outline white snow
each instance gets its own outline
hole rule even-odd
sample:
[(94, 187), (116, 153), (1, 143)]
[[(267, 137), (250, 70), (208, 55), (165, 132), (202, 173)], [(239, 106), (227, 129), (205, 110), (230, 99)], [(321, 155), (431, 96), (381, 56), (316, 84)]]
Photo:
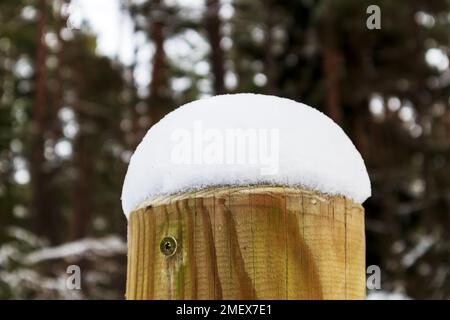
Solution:
[(401, 261), (402, 265), (407, 268), (413, 266), (416, 262), (418, 260), (429, 251), (430, 248), (435, 244), (435, 240), (432, 236), (428, 235), (422, 237), (414, 248), (411, 249), (408, 253), (404, 255)]
[(400, 292), (396, 292), (378, 291), (369, 291), (367, 295), (367, 300), (411, 300), (411, 298), (405, 294)]
[(359, 203), (364, 202), (371, 194), (370, 180), (362, 157), (342, 129), (329, 118), (319, 111), (304, 104), (280, 97), (254, 94), (233, 94), (216, 96), (195, 101), (184, 105), (169, 114), (149, 130), (131, 158), (122, 191), (122, 206), (126, 216), (143, 202), (158, 196), (215, 186), (239, 186), (264, 184), (294, 186), (299, 186), (332, 195), (343, 195)]
[(36, 264), (45, 261), (67, 258), (86, 255), (95, 255), (104, 257), (117, 255), (118, 254), (123, 254), (127, 252), (127, 245), (118, 235), (110, 235), (103, 238), (86, 238), (64, 244), (54, 247), (46, 247), (32, 252), (25, 256), (24, 262), (27, 264)]

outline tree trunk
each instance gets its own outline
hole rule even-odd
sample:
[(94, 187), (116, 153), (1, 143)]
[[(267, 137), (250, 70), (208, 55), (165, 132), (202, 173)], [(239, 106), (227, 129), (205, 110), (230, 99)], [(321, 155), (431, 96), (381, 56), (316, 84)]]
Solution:
[(266, 89), (266, 94), (276, 94), (276, 64), (273, 49), (274, 40), (272, 35), (273, 33), (274, 21), (273, 14), (274, 14), (273, 10), (270, 5), (267, 9), (266, 26), (266, 35), (264, 47), (264, 65), (265, 73), (267, 78)]
[(32, 191), (31, 210), (35, 220), (36, 232), (37, 234), (48, 237), (52, 244), (57, 243), (56, 229), (52, 218), (54, 209), (50, 203), (49, 190), (51, 187), (51, 182), (47, 180), (46, 163), (44, 155), (44, 148), (46, 124), (47, 103), (47, 97), (46, 82), (47, 82), (45, 61), (46, 59), (46, 50), (44, 40), (44, 36), (47, 17), (46, 12), (47, 9), (45, 0), (39, 0), (39, 13), (37, 22), (36, 45), (35, 76), (34, 107), (32, 117), (31, 157), (30, 167)]
[(162, 11), (163, 7), (161, 0), (154, 0), (153, 5), (156, 10), (151, 17), (152, 21), (151, 28), (151, 38), (155, 46), (155, 51), (152, 63), (152, 70), (150, 88), (149, 97), (150, 119), (150, 124), (152, 125), (158, 122), (163, 117), (164, 113), (162, 109), (165, 87), (165, 77), (164, 73), (165, 65), (164, 38), (164, 20)]
[(325, 106), (326, 114), (336, 122), (337, 124), (342, 125), (342, 113), (340, 104), (339, 89), (339, 78), (340, 66), (342, 59), (337, 46), (338, 41), (336, 39), (334, 19), (330, 0), (326, 5), (325, 12), (321, 22), (321, 38), (323, 39), (322, 48), (322, 67), (325, 84)]
[(86, 237), (88, 234), (88, 229), (92, 221), (92, 204), (91, 206), (92, 192), (90, 185), (92, 168), (92, 156), (89, 151), (88, 146), (88, 141), (89, 139), (83, 131), (83, 124), (85, 124), (86, 120), (81, 120), (80, 131), (76, 139), (74, 149), (74, 164), (76, 172), (76, 178), (74, 187), (73, 202), (74, 212), (73, 235), (73, 239), (80, 239)]
[(219, 8), (220, 4), (219, 0), (207, 0), (206, 2), (205, 25), (211, 49), (210, 61), (214, 78), (213, 86), (215, 94), (221, 94), (225, 93), (224, 78), (224, 54), (220, 44), (221, 40), (221, 23), (219, 15)]

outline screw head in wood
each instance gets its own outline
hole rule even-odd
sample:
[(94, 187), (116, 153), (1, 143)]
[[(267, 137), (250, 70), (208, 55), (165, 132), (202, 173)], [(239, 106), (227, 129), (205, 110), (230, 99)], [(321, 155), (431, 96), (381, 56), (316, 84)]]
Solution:
[(160, 251), (166, 256), (170, 256), (174, 255), (177, 249), (177, 243), (176, 239), (172, 236), (167, 236), (163, 238), (160, 243)]

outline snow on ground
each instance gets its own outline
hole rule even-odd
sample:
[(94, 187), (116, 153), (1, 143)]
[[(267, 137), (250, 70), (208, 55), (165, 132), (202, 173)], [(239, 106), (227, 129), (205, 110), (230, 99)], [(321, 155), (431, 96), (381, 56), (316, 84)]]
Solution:
[(142, 202), (157, 196), (214, 186), (234, 185), (239, 186), (265, 184), (293, 186), (300, 186), (331, 195), (343, 195), (361, 204), (372, 194), (368, 174), (361, 156), (343, 130), (329, 118), (317, 110), (306, 105), (288, 99), (271, 96), (252, 94), (234, 94), (211, 97), (189, 103), (173, 111), (150, 129), (132, 156), (125, 179), (122, 194), (122, 205), (126, 216)]
[(45, 261), (92, 254), (100, 256), (112, 256), (118, 254), (122, 254), (126, 253), (127, 249), (126, 243), (119, 237), (115, 235), (111, 235), (106, 237), (97, 239), (91, 238), (87, 238), (72, 242), (66, 243), (56, 247), (46, 247), (28, 254), (25, 258), (25, 262), (28, 264), (36, 264)]
[(402, 293), (395, 292), (379, 291), (372, 291), (367, 294), (367, 300), (410, 300), (412, 299), (408, 296)]

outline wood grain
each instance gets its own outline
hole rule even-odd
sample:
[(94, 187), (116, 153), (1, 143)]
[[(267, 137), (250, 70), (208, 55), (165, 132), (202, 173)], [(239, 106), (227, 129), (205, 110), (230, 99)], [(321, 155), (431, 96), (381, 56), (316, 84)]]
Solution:
[[(328, 196), (297, 188), (259, 186), (255, 187), (239, 187), (217, 188), (167, 197), (162, 197), (143, 204), (129, 215), (129, 248), (126, 299), (365, 299), (365, 250), (364, 211), (362, 206), (340, 196)], [(177, 242), (176, 252), (171, 256), (165, 256), (160, 249), (160, 241), (168, 236), (175, 238)]]

